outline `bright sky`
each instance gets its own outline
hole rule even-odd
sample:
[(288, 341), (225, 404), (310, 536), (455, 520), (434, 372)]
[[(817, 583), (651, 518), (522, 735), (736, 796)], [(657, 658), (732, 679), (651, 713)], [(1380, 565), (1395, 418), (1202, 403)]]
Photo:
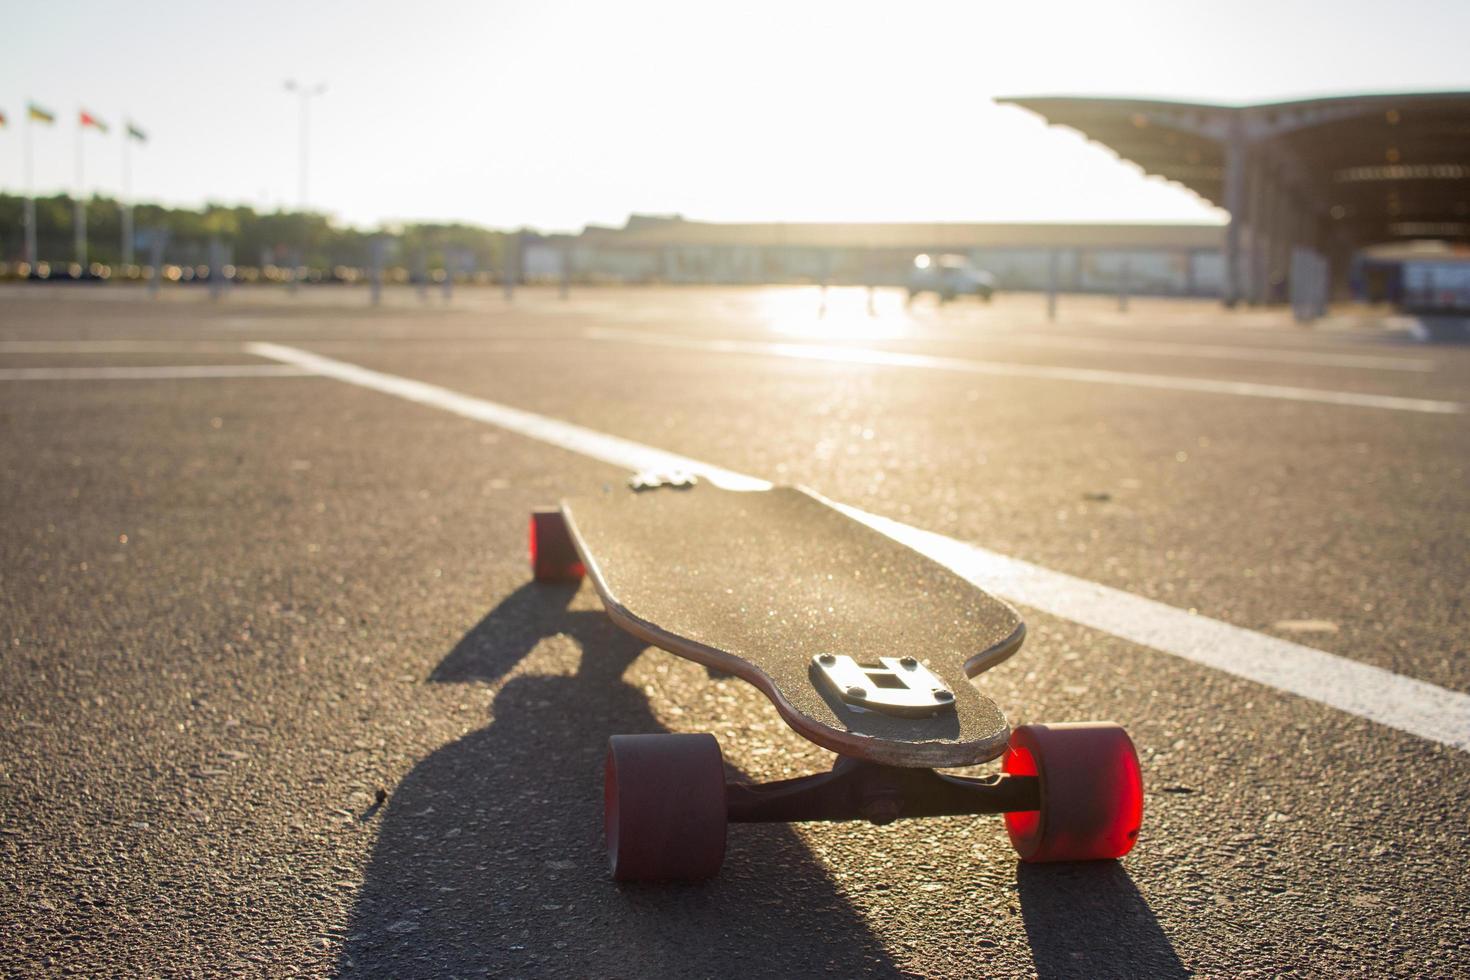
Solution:
[(1140, 0), (1034, 3), (691, 2), (687, 0), (480, 2), (473, 0), (125, 4), (61, 0), (11, 6), (0, 39), (0, 188), (24, 190), (24, 104), (29, 97), (58, 114), (57, 127), (35, 127), (35, 186), (43, 192), (75, 188), (76, 113), (83, 106), (114, 126), (110, 135), (85, 134), (85, 189), (116, 194), (121, 183), (121, 122), (132, 117), (150, 136), (131, 153), (135, 197), (181, 204), (222, 201), (272, 208), (298, 204), (298, 115), (284, 79), (329, 85), (312, 109), (310, 204), (356, 226), (403, 219), (458, 219), (487, 225), (574, 229), (588, 222), (621, 223), (629, 212), (674, 212), (706, 220), (1137, 221), (1215, 220), (1215, 214), (1184, 191), (1146, 178), (1080, 137), (988, 100), (1002, 94), (1122, 94), (1236, 102), (1365, 91), (1470, 89), (1470, 4), (1461, 0), (1281, 0), (1204, 4)]

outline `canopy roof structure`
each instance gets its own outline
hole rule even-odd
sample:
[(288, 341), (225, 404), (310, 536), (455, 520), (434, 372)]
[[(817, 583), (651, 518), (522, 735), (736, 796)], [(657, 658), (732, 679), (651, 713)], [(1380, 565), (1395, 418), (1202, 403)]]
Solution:
[[(1238, 253), (1241, 225), (1248, 226), (1253, 254), (1279, 246), (1306, 246), (1333, 254), (1387, 241), (1430, 238), (1470, 243), (1470, 91), (1400, 94), (1373, 94), (1243, 106), (1232, 106), (1127, 98), (1065, 97), (1007, 97), (996, 100), (1037, 113), (1052, 124), (1073, 128), (1151, 174), (1175, 182), (1230, 213), (1232, 231), (1225, 246), (1235, 288), (1249, 278), (1259, 290), (1262, 275), (1247, 275)], [(1274, 261), (1269, 254), (1253, 261), (1270, 267)]]

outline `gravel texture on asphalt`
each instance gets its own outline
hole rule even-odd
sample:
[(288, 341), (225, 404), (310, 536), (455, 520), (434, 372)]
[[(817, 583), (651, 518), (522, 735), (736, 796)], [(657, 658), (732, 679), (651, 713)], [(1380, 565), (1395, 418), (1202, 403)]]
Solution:
[[(1140, 845), (1121, 863), (1019, 866), (997, 818), (949, 818), (871, 825), (733, 826), (721, 877), (701, 885), (616, 887), (608, 878), (601, 836), (601, 759), (610, 733), (710, 731), (737, 778), (769, 780), (827, 768), (832, 756), (791, 733), (754, 688), (638, 643), (609, 624), (590, 588), (533, 586), (525, 560), (529, 509), (625, 475), (613, 467), (476, 422), (324, 378), (0, 382), (0, 975), (703, 976), (1445, 976), (1469, 973), (1470, 759), (1463, 753), (1029, 609), (1027, 647), (976, 682), (1013, 722), (1111, 719), (1129, 727), (1142, 757), (1147, 797)], [(362, 291), (237, 292), (215, 305), (182, 288), (149, 303), (139, 289), (0, 288), (0, 367), (264, 363), (240, 345), (266, 339), (547, 415), (777, 481), (807, 484), (829, 497), (1044, 566), (1467, 693), (1466, 578), (1470, 563), (1470, 417), (784, 359), (588, 339), (588, 329), (612, 327), (685, 337), (851, 344), (949, 356), (1263, 382), (1470, 403), (1470, 349), (1413, 346), (1393, 332), (1345, 323), (1300, 331), (1272, 312), (1222, 313), (1209, 303), (1068, 301), (1048, 325), (1034, 296), (907, 310), (888, 293), (870, 318), (860, 293), (796, 288), (524, 291), (508, 304), (497, 290), (419, 305), (408, 290), (369, 310)], [(1423, 372), (1159, 353), (1169, 343), (1429, 361)]]

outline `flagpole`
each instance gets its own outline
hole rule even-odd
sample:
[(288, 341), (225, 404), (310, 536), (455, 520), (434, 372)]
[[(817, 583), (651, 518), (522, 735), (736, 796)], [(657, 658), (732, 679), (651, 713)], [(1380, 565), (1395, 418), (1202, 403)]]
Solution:
[(309, 113), (309, 103), (312, 98), (323, 94), (326, 90), (326, 83), (319, 83), (311, 87), (298, 83), (293, 79), (288, 79), (284, 84), (284, 89), (299, 96), (299, 205), (303, 213), (307, 210), (308, 194)]
[(300, 94), (299, 145), (299, 191), (300, 207), (302, 212), (306, 211), (308, 198), (309, 122), (310, 94), (304, 88)]
[(289, 78), (284, 84), (284, 89), (299, 96), (299, 191), (303, 238), (294, 265), (289, 287), (294, 292), (298, 287), (297, 273), (304, 269), (307, 261), (306, 249), (309, 237), (309, 223), (306, 219), (308, 195), (309, 106), (311, 98), (324, 94), (326, 90), (326, 83), (318, 83), (311, 88), (299, 83)]
[(84, 172), (83, 161), (83, 154), (85, 127), (79, 115), (77, 124), (75, 153), (76, 167), (76, 197), (74, 203), (75, 260), (80, 268), (80, 277), (86, 277), (87, 271), (86, 214), (83, 199)]
[(33, 128), (32, 103), (27, 99), (26, 124), (24, 137), (25, 149), (25, 178), (26, 184), (25, 223), (25, 259), (29, 268), (28, 275), (32, 276), (36, 275), (37, 253), (37, 243), (33, 164)]
[(120, 218), (122, 239), (121, 246), (121, 260), (124, 267), (123, 274), (127, 276), (127, 268), (133, 264), (133, 212), (130, 189), (130, 131), (131, 123), (125, 115), (121, 129), (122, 151), (122, 191), (120, 203)]

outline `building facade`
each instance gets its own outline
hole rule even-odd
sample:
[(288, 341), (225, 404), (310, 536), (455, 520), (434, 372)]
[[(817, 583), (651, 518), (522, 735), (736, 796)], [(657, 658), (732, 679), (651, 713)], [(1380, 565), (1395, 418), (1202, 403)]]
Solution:
[(970, 224), (948, 223), (864, 224), (725, 224), (688, 221), (678, 216), (633, 215), (622, 228), (590, 226), (578, 235), (525, 236), (522, 248), (522, 271), (527, 280), (620, 283), (756, 284), (767, 283), (822, 283), (860, 285), (902, 285), (919, 254), (960, 254), (994, 275), (999, 289), (1135, 293), (1186, 296), (1219, 296), (1223, 285), (1222, 226), (1174, 224)]

